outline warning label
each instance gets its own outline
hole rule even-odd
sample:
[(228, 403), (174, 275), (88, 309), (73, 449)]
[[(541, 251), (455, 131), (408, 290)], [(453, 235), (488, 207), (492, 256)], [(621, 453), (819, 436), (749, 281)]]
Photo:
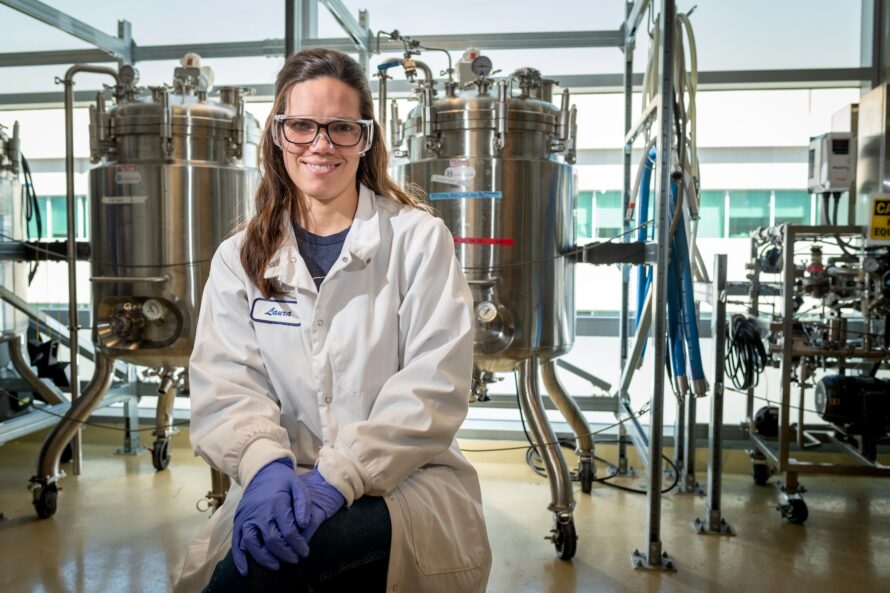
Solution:
[(890, 244), (890, 196), (873, 196), (872, 200), (869, 225), (869, 243), (883, 243)]

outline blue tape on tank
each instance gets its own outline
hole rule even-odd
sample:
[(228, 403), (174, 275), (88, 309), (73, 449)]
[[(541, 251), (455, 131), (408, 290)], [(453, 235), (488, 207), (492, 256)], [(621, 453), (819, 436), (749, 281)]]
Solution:
[(429, 193), (430, 201), (467, 199), (502, 199), (502, 192), (498, 191), (476, 191), (474, 192), (441, 192)]

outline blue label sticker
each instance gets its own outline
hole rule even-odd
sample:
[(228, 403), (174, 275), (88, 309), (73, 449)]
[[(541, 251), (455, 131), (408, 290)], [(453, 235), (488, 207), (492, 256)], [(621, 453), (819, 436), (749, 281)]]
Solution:
[(299, 327), (301, 322), (296, 309), (297, 301), (285, 301), (256, 298), (251, 305), (250, 318), (256, 322)]
[(430, 201), (469, 199), (502, 199), (502, 192), (498, 191), (474, 191), (470, 192), (434, 192), (429, 194)]

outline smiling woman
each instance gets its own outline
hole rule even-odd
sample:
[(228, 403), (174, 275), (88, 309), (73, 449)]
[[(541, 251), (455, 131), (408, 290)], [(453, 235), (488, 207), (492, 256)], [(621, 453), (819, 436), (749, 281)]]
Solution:
[(472, 295), (455, 256), (453, 239), (442, 221), (432, 216), (426, 204), (397, 186), (387, 174), (387, 153), (378, 136), (368, 83), (358, 64), (346, 55), (328, 50), (307, 50), (289, 58), (277, 79), (275, 101), (260, 144), (265, 168), (256, 199), (256, 213), (243, 230), (219, 246), (205, 290), (189, 372), (192, 400), (191, 440), (196, 452), (235, 482), (221, 507), (194, 541), (176, 578), (176, 592), (295, 591), (367, 591), (484, 592), (491, 564), (477, 474), (458, 449), (454, 436), (467, 414), (472, 367)]

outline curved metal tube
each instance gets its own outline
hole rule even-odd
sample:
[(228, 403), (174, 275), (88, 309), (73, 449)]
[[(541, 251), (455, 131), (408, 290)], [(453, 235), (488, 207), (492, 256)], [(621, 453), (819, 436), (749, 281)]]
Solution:
[(589, 425), (576, 401), (568, 394), (559, 379), (556, 370), (556, 359), (551, 359), (543, 362), (540, 367), (541, 377), (547, 392), (554, 403), (570, 425), (577, 438), (577, 449), (579, 456), (583, 461), (592, 459), (594, 445)]
[(32, 479), (45, 485), (56, 481), (63, 476), (59, 467), (60, 460), (63, 450), (76, 434), (84, 421), (88, 419), (92, 412), (101, 401), (111, 384), (114, 368), (112, 359), (97, 351), (95, 361), (95, 368), (92, 378), (81, 396), (77, 399), (63, 419), (55, 426), (42, 445), (38, 464), (37, 475)]
[(174, 434), (173, 421), (173, 410), (175, 397), (181, 382), (181, 374), (175, 370), (165, 369), (162, 375), (162, 379), (157, 391), (158, 397), (156, 412), (156, 427), (153, 435), (159, 438), (169, 438)]
[[(77, 355), (79, 351), (76, 278), (77, 249), (76, 242), (76, 213), (74, 176), (73, 101), (74, 103), (73, 77), (80, 72), (110, 75), (119, 86), (118, 72), (111, 68), (80, 64), (75, 64), (68, 69), (62, 82), (64, 86), (64, 102), (66, 196), (67, 223), (67, 251), (69, 314), (69, 335), (71, 355), (70, 366), (71, 385), (70, 392), (71, 401), (75, 402), (78, 398), (79, 392)], [(79, 457), (75, 457), (75, 469), (79, 471)], [(70, 438), (64, 441), (61, 447), (66, 446)], [(58, 455), (54, 467), (58, 468)], [(73, 406), (69, 415), (75, 410)]]
[(538, 358), (530, 358), (519, 362), (517, 383), (519, 391), (521, 410), (527, 420), (535, 446), (545, 465), (551, 492), (551, 504), (548, 509), (557, 514), (571, 513), (575, 505), (569, 471), (556, 436), (547, 418), (537, 384), (538, 370)]
[(425, 82), (431, 85), (435, 82), (432, 72), (429, 66), (424, 62), (417, 60), (413, 60), (415, 67), (423, 72), (425, 78)]
[(61, 391), (54, 388), (41, 380), (33, 371), (30, 365), (24, 358), (22, 351), (21, 342), (18, 337), (7, 342), (10, 359), (15, 369), (31, 388), (42, 399), (48, 403), (54, 405), (68, 402)]

